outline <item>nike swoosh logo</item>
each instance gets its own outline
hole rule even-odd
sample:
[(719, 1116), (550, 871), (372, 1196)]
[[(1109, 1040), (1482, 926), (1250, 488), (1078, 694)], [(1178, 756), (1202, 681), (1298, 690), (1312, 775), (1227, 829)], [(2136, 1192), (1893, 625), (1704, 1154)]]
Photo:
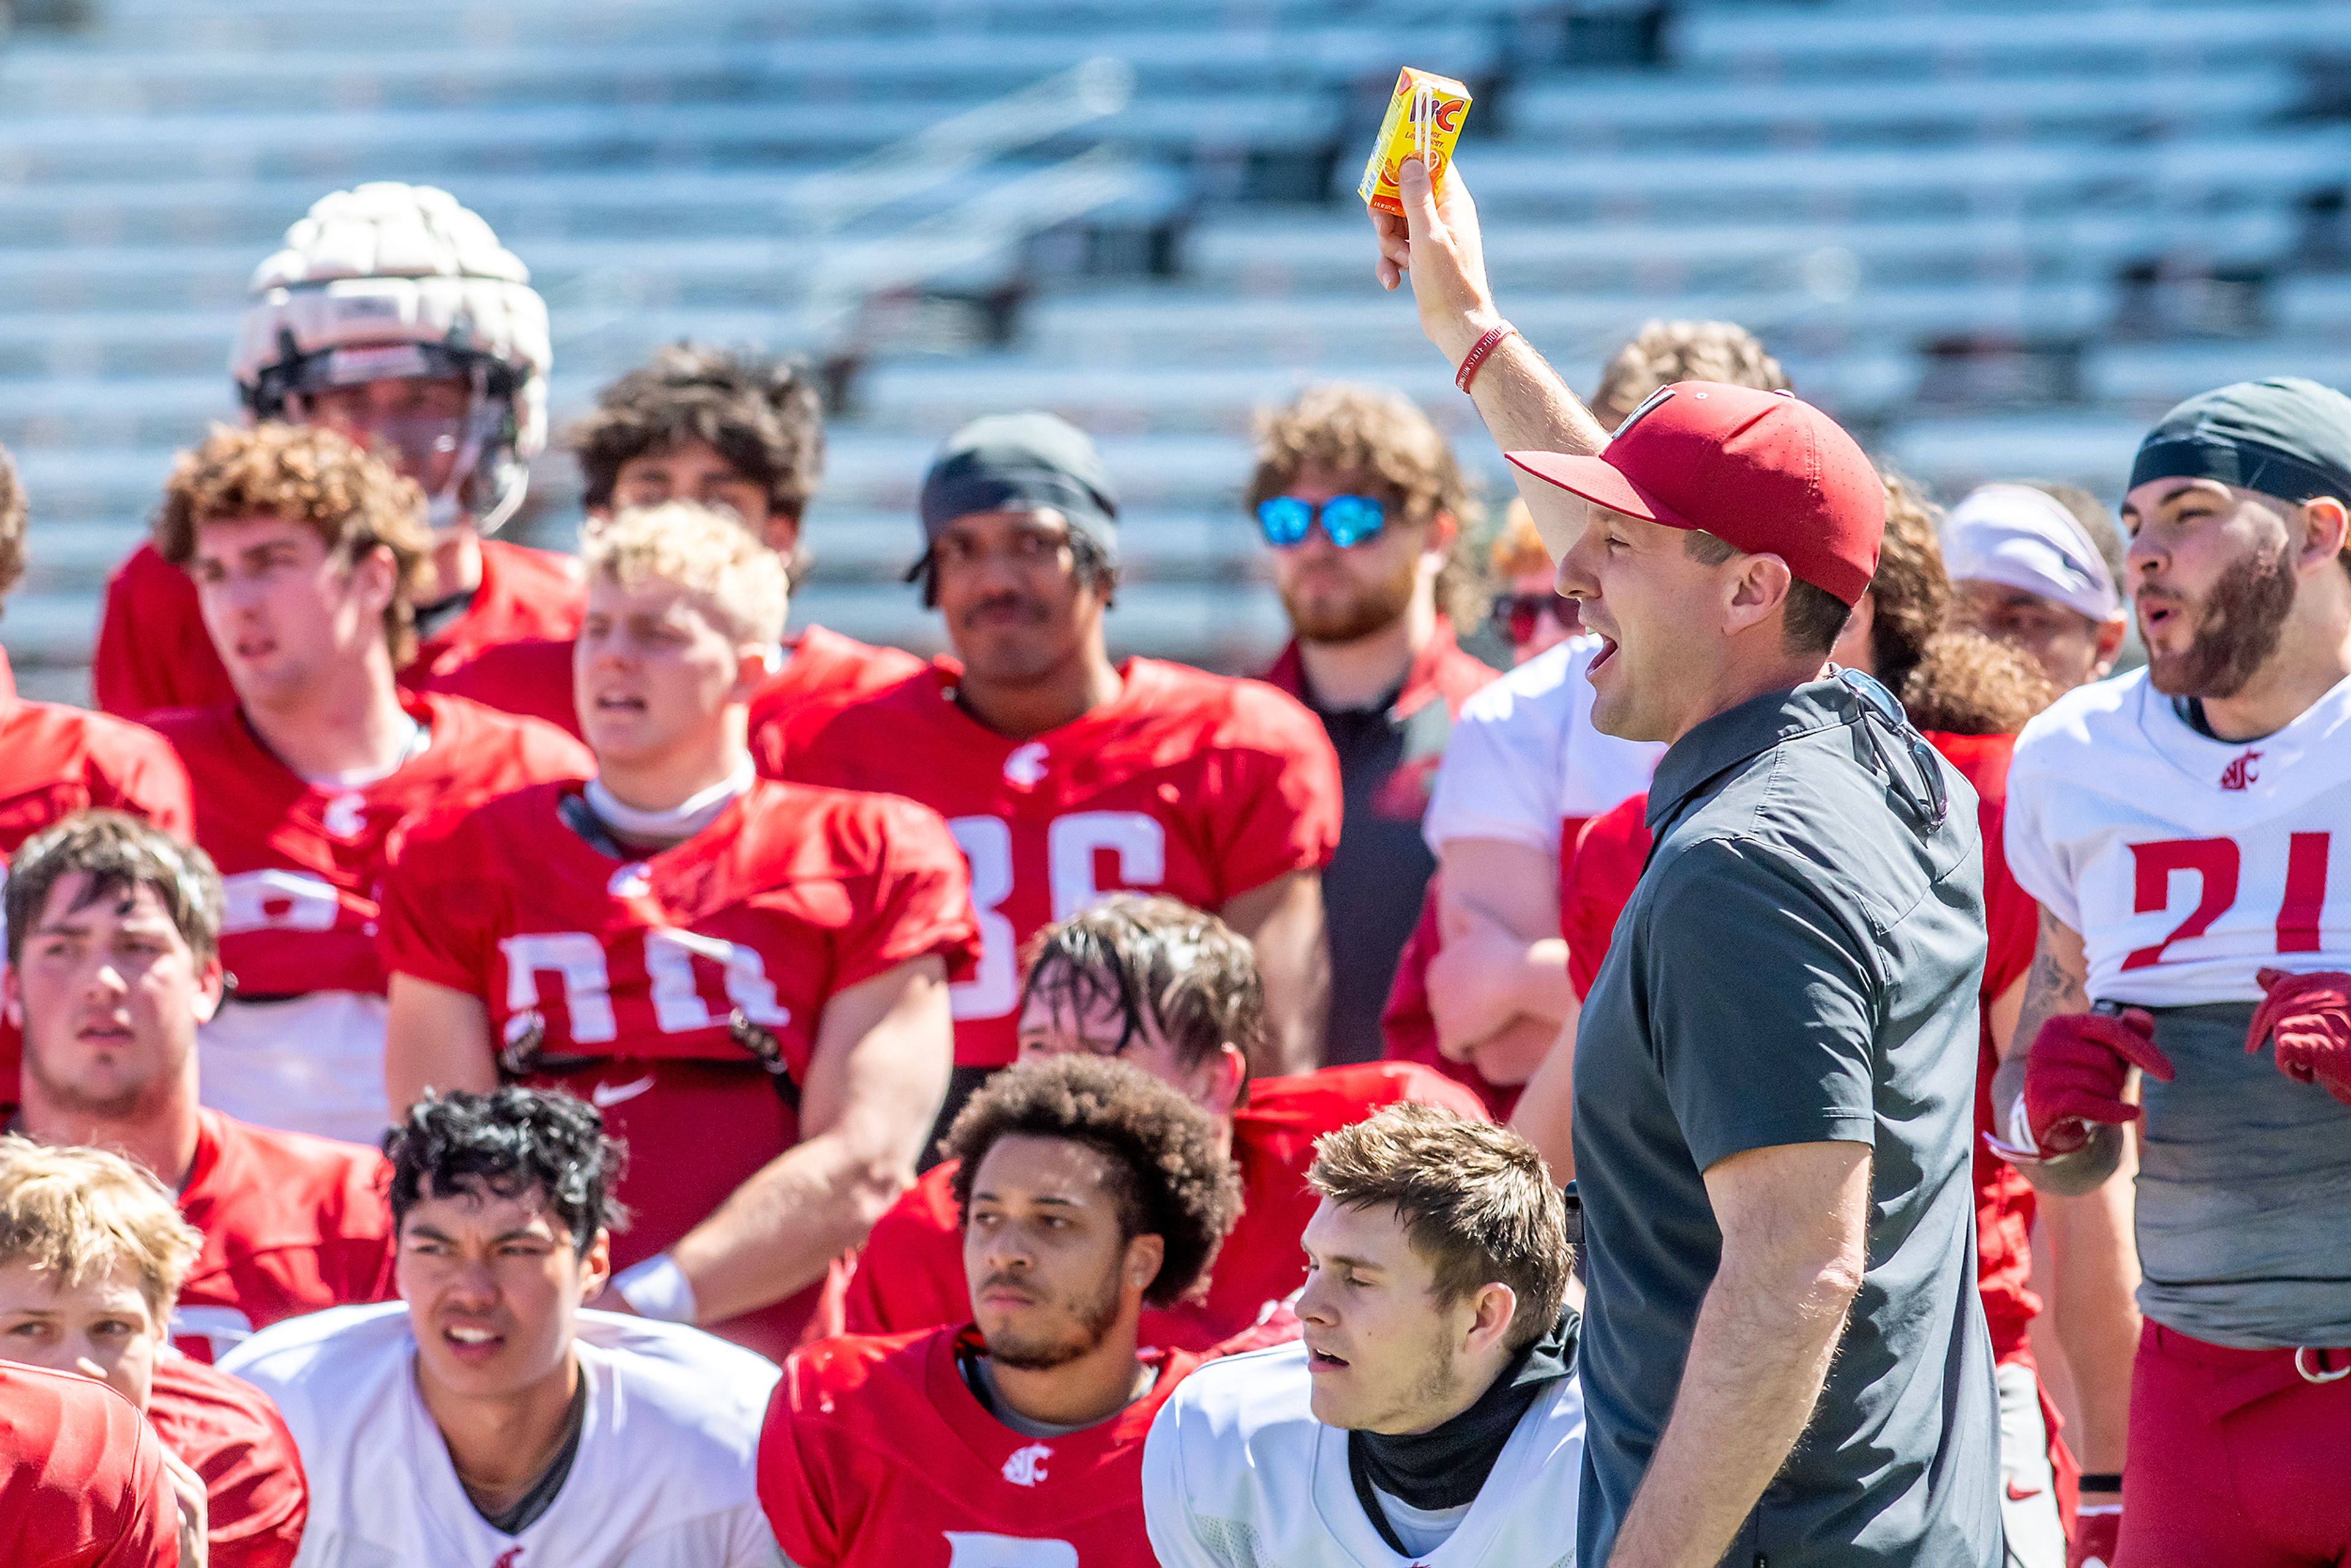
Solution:
[[(2027, 1489), (2020, 1489), (2016, 1482), (2006, 1482), (2006, 1494), (2009, 1500), (2015, 1501), (2023, 1501), (2041, 1494), (2044, 1489), (2038, 1486)], [(604, 1103), (600, 1097), (597, 1102), (601, 1105)]]
[(592, 1087), (590, 1097), (593, 1104), (601, 1111), (640, 1096), (654, 1087), (655, 1076), (649, 1073), (639, 1080), (618, 1085), (601, 1082)]

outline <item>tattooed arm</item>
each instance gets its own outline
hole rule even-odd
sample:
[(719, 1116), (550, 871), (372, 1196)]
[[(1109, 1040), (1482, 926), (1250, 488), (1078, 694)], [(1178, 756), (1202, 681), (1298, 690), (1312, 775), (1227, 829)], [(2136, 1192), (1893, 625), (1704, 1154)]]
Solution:
[[(2049, 1019), (2091, 1009), (2085, 988), (2087, 967), (2082, 936), (2042, 908), (2036, 950), (2014, 1029), (1999, 1045), (2002, 1060), (1991, 1090), (1996, 1128), (2005, 1129), (2024, 1085), (2026, 1062), (2032, 1040)], [(2078, 1152), (2043, 1160), (2016, 1162), (2036, 1189), (2057, 1197), (2089, 1193), (2105, 1183), (2118, 1166), (2124, 1149), (2124, 1131), (2120, 1126), (2093, 1125), (2089, 1143)]]

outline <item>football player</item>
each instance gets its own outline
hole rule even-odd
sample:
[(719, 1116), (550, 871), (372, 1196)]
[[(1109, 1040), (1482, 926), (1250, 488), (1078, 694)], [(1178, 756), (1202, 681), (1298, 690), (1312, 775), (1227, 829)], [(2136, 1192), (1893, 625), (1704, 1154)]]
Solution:
[(298, 1446), (312, 1488), (305, 1568), (376, 1568), (377, 1564), (562, 1565), (566, 1568), (778, 1568), (775, 1543), (760, 1517), (752, 1477), (759, 1422), (777, 1369), (752, 1354), (683, 1326), (581, 1310), (607, 1279), (611, 1228), (620, 1217), (610, 1188), (620, 1154), (590, 1106), (568, 1095), (510, 1088), (421, 1101), (385, 1140), (394, 1167), (388, 1196), (399, 1236), (399, 1302), (323, 1312), (256, 1334), (224, 1364), (276, 1399)]
[[(820, 400), (805, 368), (797, 363), (681, 342), (658, 350), (650, 362), (602, 389), (595, 408), (569, 433), (584, 480), (583, 500), (592, 525), (621, 510), (685, 500), (730, 511), (783, 558), (795, 583), (803, 570), (802, 518), (821, 476), (823, 434)], [(917, 672), (923, 661), (899, 650), (872, 646), (810, 624), (784, 643), (770, 678), (750, 703), (751, 744), (764, 768), (772, 771), (793, 739), (837, 703), (867, 695)], [(450, 687), (497, 706), (547, 718), (578, 732), (569, 640), (513, 642), (484, 652)]]
[[(417, 654), (401, 669), (402, 684), (422, 691), (453, 685), (482, 649), (514, 638), (568, 637), (578, 628), (582, 585), (569, 559), (489, 538), (521, 506), (529, 460), (545, 446), (550, 344), (546, 309), (523, 267), (478, 216), (436, 188), (375, 182), (321, 198), (256, 271), (229, 362), (240, 401), (254, 419), (326, 426), (381, 455), (425, 493), (434, 543), (415, 586)], [(151, 541), (127, 559), (109, 584), (91, 672), (99, 705), (125, 716), (229, 701), (236, 688), (186, 575)]]
[[(1512, 1115), (1521, 1090), (1556, 1041), (1572, 1037), (1580, 1005), (1565, 974), (1577, 956), (1562, 939), (1562, 896), (1583, 824), (1646, 787), (1663, 747), (1618, 740), (1593, 728), (1587, 670), (1601, 644), (1596, 635), (1562, 636), (1470, 699), (1458, 720), (1421, 829), (1440, 866), (1420, 924), (1402, 955), (1383, 1018), (1387, 1055), (1426, 1063), (1477, 1088), (1496, 1116)], [(1748, 330), (1728, 321), (1652, 321), (1621, 347), (1605, 367), (1590, 405), (1594, 418), (1610, 430), (1658, 390), (1678, 380), (1708, 380), (1774, 391), (1790, 385), (1780, 365)], [(1525, 538), (1541, 560), (1541, 538), (1528, 517)], [(1547, 559), (1539, 587), (1553, 586)]]
[(632, 1155), (621, 1193), (636, 1220), (615, 1244), (619, 1293), (637, 1312), (709, 1325), (779, 1357), (816, 1305), (806, 1293), (906, 1186), (946, 1084), (952, 1048), (946, 977), (968, 960), (975, 935), (963, 862), (936, 814), (911, 802), (757, 779), (746, 745), (747, 703), (764, 680), (785, 613), (784, 562), (727, 514), (677, 502), (621, 517), (587, 536), (590, 606), (576, 653), (582, 724), (595, 753), (593, 774), (439, 814), (412, 832), (384, 894), (393, 988), (389, 1072), (395, 1104), (429, 1087), (486, 1090), (505, 1079), (565, 1086), (606, 1112)]
[(170, 1347), (166, 1326), (178, 1287), (204, 1245), (152, 1175), (114, 1154), (93, 1148), (45, 1148), (16, 1137), (0, 1138), (0, 1358), (100, 1378), (149, 1416), (182, 1483), (199, 1494), (210, 1568), (290, 1568), (301, 1542), (308, 1511), (308, 1488), (295, 1445), (274, 1405), (259, 1390)]
[(1978, 486), (1953, 508), (1942, 529), (1942, 547), (1954, 591), (1953, 615), (1959, 623), (2016, 647), (2035, 661), (2060, 692), (2104, 677), (2113, 671), (2127, 627), (2120, 587), (2124, 546), (2105, 508), (2092, 496), (2074, 486), (2036, 482), (2002, 482)]
[(190, 1538), (184, 1552), (173, 1479), (155, 1431), (122, 1396), (96, 1380), (27, 1366), (0, 1364), (0, 1561), (41, 1563), (47, 1568), (175, 1568), (201, 1563), (199, 1542)]
[[(2127, 1457), (2116, 1502), (2098, 1500), (2096, 1555), (2127, 1563), (2221, 1563), (2249, 1567), (2342, 1559), (2351, 1546), (2351, 1296), (2342, 1225), (2351, 1178), (2351, 903), (2331, 894), (2336, 835), (2351, 804), (2351, 580), (2345, 547), (2351, 495), (2351, 398), (2304, 380), (2236, 383), (2188, 400), (2165, 416), (2138, 449), (2122, 512), (2146, 670), (2071, 691), (2025, 729), (2010, 774), (2005, 848), (2016, 878), (2041, 906), (2038, 943), (2010, 1057), (1993, 1088), (2003, 1148), (2043, 1193), (2097, 1190), (2122, 1160), (2122, 1125), (2137, 1124), (2137, 1238), (2145, 1329), (2130, 1380)], [(2059, 1252), (2056, 1275), (2126, 1270), (2128, 1260)]]
[(198, 1030), (222, 1001), (223, 972), (217, 951), (224, 895), (204, 853), (120, 813), (93, 811), (68, 820), (26, 844), (6, 889), (7, 968), (0, 974), (0, 1005), (24, 1029), (26, 1070), (12, 1127), (42, 1145), (95, 1145), (124, 1152), (177, 1194), (181, 1213), (203, 1237), (204, 1248), (176, 1291), (171, 1330), (180, 1349), (208, 1362), (264, 1323), (341, 1303), (381, 1300), (390, 1286), (390, 1229), (379, 1193), (383, 1160), (374, 1149), (248, 1125), (200, 1103)]
[(1179, 1386), (1155, 1421), (1145, 1447), (1142, 1484), (1149, 1540), (1163, 1568), (1359, 1568), (1367, 1564), (1443, 1563), (1484, 1568), (1573, 1561), (1561, 1541), (1576, 1528), (1584, 1414), (1574, 1369), (1579, 1321), (1565, 1301), (1572, 1259), (1562, 1198), (1533, 1148), (1510, 1132), (1423, 1105), (1397, 1105), (1321, 1140), (1310, 1178), (1319, 1203), (1302, 1238), (1311, 1274), (1297, 1305), (1304, 1342), (1209, 1363)]
[[(0, 648), (0, 879), (5, 879), (7, 860), (28, 837), (71, 813), (88, 807), (111, 808), (145, 818), (184, 838), (193, 829), (187, 775), (170, 746), (146, 728), (79, 708), (24, 699), (17, 695), (5, 650)], [(0, 446), (0, 598), (23, 577), (27, 506), (13, 461)], [(0, 1017), (0, 1103), (16, 1100), (20, 1043), (16, 1026)]]
[[(1203, 1352), (1268, 1320), (1306, 1277), (1298, 1239), (1315, 1204), (1304, 1179), (1316, 1138), (1400, 1100), (1417, 1100), (1483, 1117), (1475, 1093), (1418, 1064), (1378, 1061), (1251, 1082), (1248, 1066), (1265, 1025), (1264, 992), (1250, 946), (1219, 919), (1166, 898), (1122, 894), (1047, 929), (1033, 941), (1020, 1017), (1023, 1061), (1076, 1053), (1118, 1058), (1170, 1085), (1212, 1118), (1220, 1146), (1236, 1162), (1246, 1202), (1205, 1289), (1170, 1306), (1145, 1308), (1142, 1322), (1144, 1343)], [(966, 1309), (956, 1166), (935, 1166), (875, 1226), (849, 1283), (845, 1319), (852, 1333), (896, 1333), (957, 1322)]]
[(969, 1100), (947, 1137), (956, 1158), (967, 1307), (953, 1323), (920, 1334), (820, 1340), (790, 1356), (758, 1445), (758, 1494), (786, 1558), (798, 1568), (1033, 1568), (1082, 1563), (1097, 1568), (1152, 1568), (1139, 1480), (1144, 1440), (1155, 1416), (1198, 1358), (1180, 1352), (1137, 1348), (1143, 1304), (1171, 1305), (1203, 1274), (1239, 1206), (1238, 1180), (1208, 1116), (1173, 1090), (1120, 1063), (1080, 1057), (1019, 1066)]
[(922, 484), (921, 514), (928, 547), (914, 570), (927, 603), (939, 609), (956, 654), (868, 700), (847, 706), (783, 765), (792, 778), (905, 795), (940, 811), (969, 860), (983, 946), (977, 970), (954, 988), (957, 1080), (948, 1105), (1017, 1055), (1020, 946), (1037, 931), (1116, 890), (1158, 891), (1217, 914), (1256, 946), (1270, 1014), (1259, 1071), (1308, 1070), (1320, 1061), (1328, 980), (1320, 873), (1338, 840), (1343, 804), (1335, 755), (1317, 719), (1295, 700), (1266, 685), (1142, 658), (1112, 664), (1103, 625), (1117, 586), (1113, 490), (1090, 440), (1052, 415), (1027, 413), (977, 420), (948, 439)]
[(225, 877), (223, 952), (234, 994), (204, 1029), (207, 1102), (248, 1122), (372, 1144), (388, 1119), (382, 1093), (383, 967), (375, 945), (378, 895), (396, 828), (414, 813), (457, 797), (491, 795), (546, 779), (584, 776), (592, 761), (580, 744), (551, 727), (445, 695), (402, 692), (393, 674), (415, 644), (413, 590), (426, 549), (417, 487), (330, 429), (265, 424), (244, 430), (217, 429), (174, 468), (154, 528), (163, 559), (188, 570), (237, 694), (234, 702), (152, 716), (188, 769), (197, 806), (195, 836)]

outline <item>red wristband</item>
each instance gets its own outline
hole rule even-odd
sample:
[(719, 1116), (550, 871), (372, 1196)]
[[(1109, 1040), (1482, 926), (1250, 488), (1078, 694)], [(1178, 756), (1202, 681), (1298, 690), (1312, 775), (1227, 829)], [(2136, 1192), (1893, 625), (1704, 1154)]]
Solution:
[(1466, 394), (1470, 391), (1471, 384), (1483, 363), (1502, 341), (1517, 333), (1517, 329), (1505, 321), (1487, 330), (1468, 351), (1457, 372), (1456, 386)]

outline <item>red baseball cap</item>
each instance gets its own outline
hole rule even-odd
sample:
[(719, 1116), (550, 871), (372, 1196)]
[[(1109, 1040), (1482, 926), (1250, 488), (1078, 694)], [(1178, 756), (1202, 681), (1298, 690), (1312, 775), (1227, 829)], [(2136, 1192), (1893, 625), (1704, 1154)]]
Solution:
[(1852, 605), (1868, 587), (1877, 564), (1886, 511), (1883, 486), (1874, 467), (1852, 437), (1821, 411), (1790, 394), (1705, 382), (1681, 382), (1660, 389), (1624, 421), (1601, 454), (1585, 456), (1535, 451), (1509, 452), (1508, 461), (1529, 474), (1612, 510), (1677, 528), (1705, 530), (1745, 552), (1772, 552), (1786, 560), (1792, 575)]

